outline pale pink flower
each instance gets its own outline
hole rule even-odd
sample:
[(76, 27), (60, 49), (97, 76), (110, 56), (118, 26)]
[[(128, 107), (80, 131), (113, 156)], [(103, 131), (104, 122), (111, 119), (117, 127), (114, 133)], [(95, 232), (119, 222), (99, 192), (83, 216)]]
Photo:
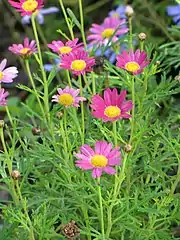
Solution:
[(90, 105), (93, 111), (92, 110), (92, 115), (97, 118), (103, 119), (104, 122), (113, 121), (124, 118), (129, 118), (132, 116), (127, 112), (130, 111), (133, 107), (133, 105), (131, 100), (127, 101), (125, 101), (126, 96), (126, 92), (124, 89), (118, 96), (118, 92), (116, 88), (112, 89), (112, 90), (108, 88), (104, 92), (104, 98), (103, 98), (99, 95), (98, 94), (93, 96), (91, 100), (92, 102), (92, 104)]
[(135, 54), (133, 50), (134, 49), (130, 49), (129, 55), (125, 50), (123, 50), (121, 55), (120, 53), (117, 57), (117, 61), (116, 66), (120, 68), (124, 69), (131, 73), (135, 75), (139, 74), (143, 71), (143, 67), (144, 68), (149, 64), (150, 60), (147, 60), (147, 55), (144, 51), (140, 51), (139, 49), (135, 51)]
[(72, 52), (71, 52), (67, 55), (63, 55), (61, 58), (61, 60), (60, 67), (66, 69), (71, 70), (73, 74), (78, 75), (83, 75), (87, 72), (91, 72), (92, 70), (93, 65), (95, 65), (95, 61), (94, 57), (88, 57), (88, 53), (86, 52), (82, 49), (80, 49), (80, 50)]
[(80, 153), (75, 154), (76, 158), (80, 159), (76, 161), (76, 166), (82, 169), (87, 170), (93, 170), (92, 172), (92, 176), (93, 178), (97, 178), (101, 176), (103, 171), (109, 174), (114, 174), (117, 172), (116, 171), (112, 166), (120, 165), (121, 163), (121, 152), (119, 151), (119, 147), (117, 147), (113, 149), (112, 144), (113, 143), (108, 143), (105, 141), (97, 141), (95, 144), (95, 149), (93, 150), (88, 144), (84, 144), (84, 145), (80, 147)]
[(53, 50), (52, 51), (57, 53), (61, 55), (68, 54), (73, 51), (82, 48), (83, 43), (81, 43), (77, 44), (79, 39), (77, 38), (73, 39), (75, 40), (70, 40), (65, 43), (65, 44), (61, 41), (53, 41), (52, 44), (48, 44), (48, 47)]
[(31, 43), (27, 37), (24, 40), (24, 44), (14, 44), (8, 48), (9, 50), (10, 51), (15, 54), (21, 56), (25, 58), (28, 58), (31, 54), (36, 53), (37, 53), (36, 42), (35, 40), (32, 40)]
[(0, 106), (6, 106), (7, 105), (7, 101), (6, 98), (9, 94), (6, 90), (6, 93), (4, 88), (1, 88), (0, 91)]
[(57, 102), (61, 105), (62, 105), (67, 108), (68, 107), (77, 107), (79, 106), (79, 102), (84, 101), (87, 99), (83, 97), (78, 97), (78, 95), (80, 91), (80, 89), (76, 89), (70, 88), (68, 86), (64, 89), (59, 88), (57, 89), (58, 93), (58, 94), (53, 96), (52, 99), (53, 102)]
[(110, 38), (112, 42), (116, 42), (118, 40), (119, 36), (124, 34), (128, 32), (128, 29), (125, 24), (126, 23), (126, 19), (123, 19), (121, 20), (117, 18), (112, 17), (108, 17), (107, 19), (106, 17), (102, 25), (94, 24), (92, 24), (92, 26), (90, 29), (91, 34), (86, 38), (91, 41), (90, 43), (91, 45), (96, 44), (100, 45), (104, 44), (107, 45), (107, 44), (110, 40)]
[(29, 16), (31, 15), (40, 9), (44, 7), (43, 6), (44, 0), (19, 0), (15, 2), (16, 1), (9, 0), (8, 1), (11, 5), (13, 7), (17, 10), (16, 11), (21, 13), (21, 16), (29, 15)]
[(17, 78), (18, 71), (16, 67), (9, 67), (5, 69), (7, 62), (7, 61), (5, 58), (0, 64), (0, 84), (1, 82), (5, 83), (9, 83), (13, 82), (13, 80), (16, 76)]

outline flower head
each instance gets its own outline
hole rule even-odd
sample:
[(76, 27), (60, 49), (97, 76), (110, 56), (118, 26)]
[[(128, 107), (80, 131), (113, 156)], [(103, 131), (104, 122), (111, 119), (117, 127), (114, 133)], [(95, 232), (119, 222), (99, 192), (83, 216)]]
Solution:
[(6, 93), (4, 88), (1, 88), (0, 91), (0, 106), (6, 106), (7, 105), (7, 101), (6, 98), (9, 94), (6, 90)]
[[(55, 7), (48, 7), (50, 8), (46, 8), (40, 9), (41, 10), (37, 11), (36, 18), (39, 24), (43, 24), (44, 22), (44, 15), (48, 15), (50, 14), (59, 12), (59, 8)], [(31, 20), (31, 17), (28, 15), (24, 15), (26, 16), (23, 16), (21, 21), (23, 25), (24, 24), (30, 24)]]
[(150, 60), (147, 60), (147, 55), (144, 51), (140, 51), (139, 49), (134, 53), (132, 49), (130, 49), (129, 55), (126, 51), (122, 51), (122, 54), (117, 56), (117, 61), (116, 66), (126, 70), (134, 75), (139, 74), (143, 71), (143, 67), (144, 68), (149, 64)]
[(13, 82), (13, 80), (16, 76), (17, 78), (18, 71), (16, 67), (9, 67), (5, 69), (7, 62), (7, 61), (5, 58), (0, 64), (0, 84), (1, 82), (5, 83), (9, 83)]
[(52, 51), (57, 53), (61, 55), (61, 56), (65, 54), (69, 54), (69, 53), (74, 51), (75, 50), (80, 50), (78, 49), (82, 48), (82, 43), (77, 44), (77, 43), (79, 39), (77, 38), (73, 39), (75, 40), (70, 40), (65, 43), (65, 44), (61, 41), (53, 41), (52, 44), (48, 44), (48, 47), (52, 49)]
[(119, 151), (119, 147), (112, 149), (112, 143), (108, 143), (105, 141), (97, 141), (95, 144), (95, 149), (93, 150), (89, 145), (85, 144), (79, 148), (81, 153), (75, 155), (79, 160), (76, 161), (76, 166), (80, 168), (85, 170), (89, 170), (93, 169), (92, 176), (94, 178), (100, 177), (102, 174), (102, 172), (105, 172), (109, 174), (114, 174), (117, 172), (116, 171), (112, 166), (120, 165), (121, 163), (121, 152)]
[(86, 38), (91, 41), (91, 45), (96, 44), (102, 45), (103, 44), (107, 45), (110, 39), (113, 42), (117, 41), (119, 36), (124, 34), (128, 32), (128, 28), (125, 25), (126, 20), (125, 19), (121, 20), (113, 17), (109, 17), (105, 19), (102, 25), (94, 24), (92, 24), (92, 26), (90, 29), (91, 34)]
[(93, 111), (92, 114), (94, 117), (99, 118), (104, 120), (104, 122), (113, 121), (124, 118), (129, 118), (132, 116), (128, 113), (126, 112), (130, 111), (133, 107), (132, 101), (125, 101), (126, 96), (126, 92), (124, 89), (118, 96), (118, 92), (116, 88), (112, 89), (112, 90), (108, 88), (104, 92), (104, 98), (103, 98), (99, 95), (98, 94), (93, 96), (91, 100), (92, 102), (92, 104), (90, 105)]
[(24, 44), (14, 44), (8, 48), (9, 50), (10, 51), (17, 55), (21, 56), (25, 58), (27, 58), (32, 54), (37, 52), (36, 44), (35, 40), (32, 40), (30, 43), (29, 40), (27, 37), (24, 40)]
[(78, 50), (80, 51), (75, 51), (71, 52), (67, 55), (62, 55), (61, 60), (60, 67), (63, 68), (71, 70), (73, 74), (78, 75), (84, 74), (83, 75), (87, 72), (91, 72), (92, 70), (92, 66), (95, 65), (95, 61), (94, 57), (88, 57), (88, 53), (86, 52), (82, 49)]
[(22, 16), (28, 15), (30, 16), (38, 10), (42, 8), (43, 6), (44, 0), (18, 0), (18, 2), (16, 2), (12, 0), (8, 0), (8, 1), (11, 5), (12, 7), (16, 8), (17, 12), (20, 12)]
[(178, 5), (171, 6), (167, 6), (167, 13), (168, 15), (173, 17), (173, 21), (174, 21), (176, 25), (180, 26), (180, 4), (176, 4)]
[(120, 19), (125, 18), (126, 18), (125, 13), (125, 8), (127, 8), (123, 5), (119, 5), (116, 9), (109, 12), (109, 16), (112, 17)]
[(54, 102), (58, 102), (61, 106), (62, 105), (67, 108), (68, 107), (77, 107), (79, 106), (79, 102), (81, 101), (85, 101), (87, 99), (83, 97), (78, 97), (78, 95), (80, 91), (80, 89), (76, 89), (70, 88), (68, 86), (64, 89), (59, 88), (57, 89), (58, 93), (58, 94), (53, 96), (52, 99), (53, 97), (52, 101)]

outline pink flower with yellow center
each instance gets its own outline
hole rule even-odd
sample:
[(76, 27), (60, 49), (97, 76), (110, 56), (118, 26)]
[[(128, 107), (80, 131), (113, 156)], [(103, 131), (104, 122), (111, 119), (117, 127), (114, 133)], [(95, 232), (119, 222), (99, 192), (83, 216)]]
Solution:
[(5, 58), (0, 64), (0, 84), (1, 82), (5, 83), (9, 83), (13, 82), (13, 80), (16, 76), (17, 78), (18, 71), (16, 67), (9, 67), (5, 69), (7, 62), (7, 61)]
[(124, 50), (121, 52), (123, 53), (117, 56), (117, 61), (116, 66), (120, 68), (124, 69), (131, 73), (135, 75), (139, 74), (143, 71), (143, 67), (144, 68), (149, 64), (150, 60), (147, 60), (147, 55), (144, 51), (140, 51), (139, 49), (135, 51), (135, 54), (131, 48), (129, 54)]
[(4, 88), (1, 88), (0, 91), (0, 106), (6, 106), (7, 105), (7, 101), (6, 98), (9, 94), (6, 90), (6, 93)]
[(84, 49), (80, 49), (77, 51), (70, 52), (68, 55), (62, 55), (61, 60), (60, 67), (66, 69), (71, 70), (73, 74), (78, 75), (84, 74), (83, 75), (87, 72), (91, 72), (92, 71), (92, 67), (95, 65), (95, 61), (94, 57), (88, 57), (88, 53), (83, 50)]
[(110, 38), (112, 42), (116, 42), (117, 41), (119, 36), (124, 34), (128, 32), (128, 29), (125, 24), (126, 23), (126, 19), (123, 19), (121, 20), (117, 18), (111, 17), (109, 17), (105, 19), (102, 25), (94, 24), (92, 24), (92, 26), (90, 29), (91, 34), (86, 38), (91, 41), (90, 43), (91, 45), (95, 44), (99, 44), (100, 45), (105, 44), (105, 45), (109, 42)]
[(12, 7), (16, 8), (17, 12), (20, 12), (21, 14), (21, 16), (29, 15), (30, 16), (37, 11), (42, 8), (43, 8), (43, 6), (44, 0), (18, 0), (18, 2), (12, 1), (13, 0), (8, 0), (9, 4), (10, 3)]
[(95, 144), (95, 149), (92, 149), (89, 145), (85, 144), (79, 148), (81, 153), (74, 154), (79, 160), (76, 161), (76, 166), (82, 169), (87, 170), (93, 170), (92, 172), (92, 176), (93, 178), (97, 178), (101, 176), (103, 171), (109, 174), (114, 174), (117, 172), (116, 171), (112, 166), (120, 165), (121, 163), (121, 152), (119, 151), (119, 147), (117, 147), (113, 149), (112, 147), (112, 143), (108, 143), (105, 141), (97, 141)]
[(53, 41), (52, 44), (48, 44), (48, 47), (54, 52), (58, 53), (60, 55), (68, 54), (73, 51), (75, 50), (79, 50), (77, 49), (82, 48), (83, 43), (81, 43), (77, 44), (79, 39), (77, 38), (73, 39), (75, 40), (70, 40), (65, 43), (65, 44), (61, 41)]
[(61, 105), (62, 105), (67, 108), (68, 107), (77, 107), (79, 106), (79, 102), (84, 101), (87, 99), (83, 97), (78, 97), (78, 95), (80, 91), (80, 89), (76, 89), (70, 88), (68, 86), (64, 89), (59, 88), (57, 89), (58, 93), (58, 94), (53, 96), (52, 99), (53, 102), (56, 102), (60, 104)]
[(118, 96), (118, 92), (116, 88), (112, 89), (112, 90), (108, 88), (104, 92), (104, 98), (103, 98), (100, 96), (98, 94), (93, 96), (91, 100), (92, 102), (92, 104), (90, 105), (92, 109), (93, 110), (92, 115), (97, 118), (103, 119), (104, 122), (113, 121), (124, 118), (129, 118), (132, 116), (127, 112), (130, 111), (133, 107), (133, 105), (131, 100), (127, 101), (125, 101), (126, 96), (126, 92), (124, 89)]
[(15, 54), (23, 57), (26, 58), (30, 57), (31, 54), (36, 53), (37, 53), (36, 43), (35, 40), (32, 40), (31, 43), (27, 37), (24, 40), (24, 44), (14, 44), (8, 48), (9, 50), (10, 51)]

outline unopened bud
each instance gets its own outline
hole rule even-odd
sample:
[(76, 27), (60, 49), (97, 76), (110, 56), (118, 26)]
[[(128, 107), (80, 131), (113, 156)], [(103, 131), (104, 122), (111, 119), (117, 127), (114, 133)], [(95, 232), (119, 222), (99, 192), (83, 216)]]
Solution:
[(62, 119), (63, 113), (59, 111), (59, 112), (56, 113), (56, 115), (58, 119)]
[(147, 36), (145, 33), (141, 32), (138, 36), (140, 38), (138, 39), (142, 41), (146, 40)]
[(129, 144), (125, 145), (125, 150), (127, 153), (131, 152), (132, 148), (133, 147)]
[(17, 170), (13, 170), (12, 173), (12, 178), (16, 180), (18, 180), (20, 177), (21, 176), (19, 171)]
[(129, 5), (127, 5), (125, 9), (125, 13), (128, 18), (132, 17), (134, 15), (134, 11), (132, 7)]
[(160, 65), (161, 63), (158, 59), (156, 62), (156, 65)]
[(0, 120), (0, 128), (3, 128), (4, 126), (4, 120)]
[(42, 129), (38, 128), (33, 127), (32, 130), (32, 134), (35, 135), (40, 135), (41, 131), (41, 130)]

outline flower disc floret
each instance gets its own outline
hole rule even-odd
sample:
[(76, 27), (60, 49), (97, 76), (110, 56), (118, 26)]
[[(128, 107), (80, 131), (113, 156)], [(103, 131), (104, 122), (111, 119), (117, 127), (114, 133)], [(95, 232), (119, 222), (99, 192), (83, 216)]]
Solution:
[(91, 164), (95, 167), (105, 167), (107, 165), (108, 161), (108, 160), (105, 156), (101, 155), (95, 155), (93, 156), (92, 156), (91, 160)]
[(107, 117), (112, 118), (118, 117), (121, 113), (121, 111), (119, 107), (115, 106), (108, 106), (107, 108), (106, 106), (104, 113)]
[(83, 71), (86, 67), (86, 62), (83, 60), (74, 60), (73, 62), (72, 60), (71, 68), (72, 70), (79, 71)]
[(139, 64), (135, 62), (129, 62), (127, 63), (126, 63), (125, 67), (127, 71), (133, 72), (137, 72), (140, 68)]
[(29, 12), (28, 11), (34, 12), (37, 8), (38, 6), (38, 2), (35, 0), (29, 0), (25, 1), (22, 5), (22, 7), (25, 11)]
[(67, 54), (71, 52), (72, 50), (72, 48), (67, 46), (63, 46), (65, 47), (60, 47), (59, 50), (60, 54)]
[(69, 106), (73, 104), (74, 103), (74, 99), (72, 95), (67, 93), (65, 93), (59, 96), (59, 103), (65, 106)]
[(109, 38), (114, 34), (115, 30), (111, 28), (109, 28), (105, 29), (102, 33), (102, 37), (105, 38)]

